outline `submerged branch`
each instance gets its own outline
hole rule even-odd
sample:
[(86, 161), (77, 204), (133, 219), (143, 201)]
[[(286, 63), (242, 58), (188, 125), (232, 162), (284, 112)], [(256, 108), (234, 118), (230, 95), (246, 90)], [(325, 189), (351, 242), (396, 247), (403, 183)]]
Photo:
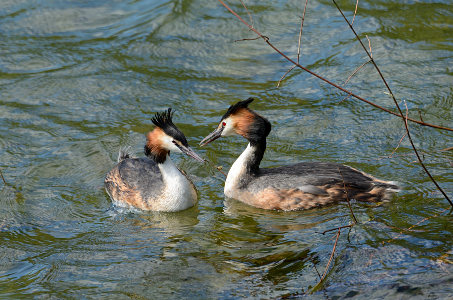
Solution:
[(8, 185), (2, 173), (1, 168), (0, 171), (0, 175), (5, 186), (7, 186)]
[(313, 292), (317, 290), (321, 285), (325, 279), (326, 276), (328, 272), (329, 268), (334, 256), (336, 249), (339, 237), (341, 232), (341, 228), (338, 228), (338, 230), (336, 236), (334, 245), (328, 262), (322, 275), (318, 283), (312, 288), (311, 292)]

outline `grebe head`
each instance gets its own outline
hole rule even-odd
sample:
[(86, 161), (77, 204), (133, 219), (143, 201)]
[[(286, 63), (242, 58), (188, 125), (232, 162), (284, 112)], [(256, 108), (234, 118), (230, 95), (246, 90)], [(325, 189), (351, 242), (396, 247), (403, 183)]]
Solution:
[(271, 126), (268, 120), (248, 108), (248, 105), (255, 99), (249, 98), (246, 100), (237, 102), (236, 104), (230, 106), (227, 111), (222, 117), (220, 122), (216, 129), (201, 141), (199, 145), (203, 146), (223, 136), (229, 136), (235, 134), (239, 134), (251, 142), (257, 142), (266, 139), (271, 129)]
[(146, 155), (152, 158), (158, 163), (163, 163), (170, 151), (181, 152), (203, 163), (204, 159), (202, 158), (191, 149), (183, 133), (173, 124), (172, 119), (173, 113), (169, 107), (168, 110), (162, 113), (158, 113), (151, 119), (156, 127), (155, 129), (147, 134), (147, 142), (145, 146), (145, 155)]

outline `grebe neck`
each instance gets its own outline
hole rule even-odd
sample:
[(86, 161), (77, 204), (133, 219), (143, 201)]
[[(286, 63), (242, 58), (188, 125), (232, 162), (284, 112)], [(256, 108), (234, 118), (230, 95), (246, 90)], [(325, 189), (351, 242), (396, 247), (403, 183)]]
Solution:
[(258, 175), (260, 171), (259, 166), (264, 154), (266, 147), (266, 140), (264, 139), (259, 142), (254, 142), (250, 141), (246, 149), (242, 153), (236, 160), (231, 167), (226, 178), (224, 192), (227, 197), (233, 197), (233, 192), (239, 188), (243, 187), (249, 182), (251, 178)]
[(191, 184), (188, 180), (174, 164), (169, 155), (167, 155), (163, 163), (158, 163), (158, 167), (161, 171), (164, 187), (162, 198), (164, 200), (161, 204), (162, 208), (158, 210), (173, 211), (179, 211), (193, 206), (196, 201), (196, 193)]

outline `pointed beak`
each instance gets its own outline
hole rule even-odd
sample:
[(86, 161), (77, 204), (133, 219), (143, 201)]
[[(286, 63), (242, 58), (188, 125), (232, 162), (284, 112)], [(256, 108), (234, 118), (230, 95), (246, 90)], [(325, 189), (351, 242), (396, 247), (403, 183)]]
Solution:
[(200, 143), (200, 146), (203, 146), (221, 137), (222, 132), (224, 128), (221, 126), (220, 126), (216, 129), (202, 140)]
[(176, 144), (179, 149), (185, 154), (190, 157), (191, 157), (196, 160), (200, 162), (205, 162), (205, 160), (196, 153), (189, 147), (185, 147), (184, 145), (180, 145)]

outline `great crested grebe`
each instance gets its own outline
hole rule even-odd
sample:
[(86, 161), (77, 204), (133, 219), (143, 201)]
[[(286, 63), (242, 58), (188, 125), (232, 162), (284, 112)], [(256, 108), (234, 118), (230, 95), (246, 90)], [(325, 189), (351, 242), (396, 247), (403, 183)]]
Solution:
[(120, 152), (118, 159), (118, 163), (106, 176), (104, 183), (107, 192), (115, 204), (122, 206), (128, 205), (145, 210), (174, 212), (186, 209), (193, 206), (197, 201), (197, 193), (195, 187), (185, 174), (176, 167), (170, 157), (170, 151), (181, 152), (201, 162), (205, 161), (190, 148), (184, 134), (172, 123), (172, 113), (170, 108), (165, 112), (156, 114), (152, 119), (155, 129), (147, 134), (147, 141), (144, 148), (146, 157), (140, 158), (131, 158), (129, 154)]
[(294, 165), (272, 168), (260, 168), (259, 166), (266, 148), (266, 138), (271, 130), (271, 125), (268, 120), (247, 107), (254, 99), (250, 98), (232, 105), (223, 116), (217, 128), (199, 143), (202, 147), (222, 136), (237, 134), (241, 135), (249, 141), (247, 148), (232, 165), (227, 176), (224, 189), (224, 193), (226, 197), (235, 199), (258, 208), (281, 210), (287, 211), (308, 209), (333, 203), (341, 200), (354, 199), (361, 201), (377, 201), (388, 197), (390, 191), (398, 189), (393, 183), (382, 181), (355, 169), (341, 164), (324, 162), (302, 162)]

